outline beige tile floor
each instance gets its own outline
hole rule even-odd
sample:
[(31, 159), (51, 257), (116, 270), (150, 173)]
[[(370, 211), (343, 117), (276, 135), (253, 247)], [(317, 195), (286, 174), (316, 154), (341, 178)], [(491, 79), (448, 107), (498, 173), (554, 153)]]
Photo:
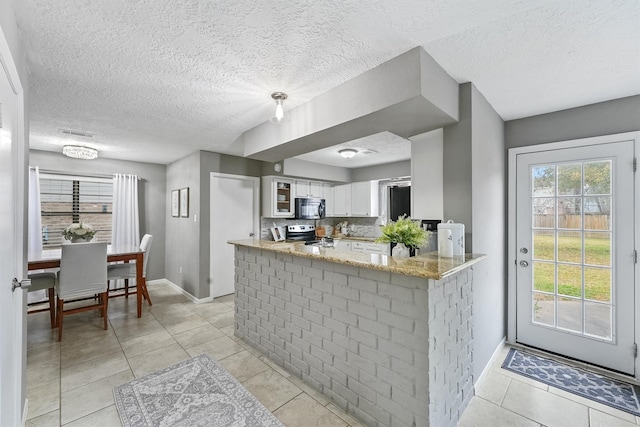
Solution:
[(136, 318), (135, 297), (111, 299), (109, 309), (109, 330), (102, 330), (98, 311), (65, 316), (63, 340), (57, 343), (57, 330), (51, 330), (47, 312), (28, 315), (27, 352), (27, 395), (29, 407), (27, 426), (121, 426), (111, 391), (113, 387), (206, 351), (215, 358), (287, 426), (358, 427), (362, 425), (316, 392), (262, 356), (249, 346), (233, 336), (233, 296), (227, 296), (205, 304), (194, 304), (167, 285), (150, 285), (149, 289), (154, 306), (146, 307), (141, 319)]
[[(49, 328), (48, 312), (28, 315), (27, 356), (27, 396), (29, 400), (28, 426), (119, 426), (120, 422), (114, 405), (112, 387), (204, 352), (212, 355), (288, 427), (334, 426), (362, 426), (358, 422), (322, 396), (233, 336), (233, 297), (224, 297), (207, 304), (194, 304), (167, 285), (151, 285), (149, 289), (154, 305), (146, 308), (141, 320), (135, 317), (135, 297), (110, 299), (109, 330), (103, 330), (96, 311), (65, 317), (63, 342), (58, 343), (56, 333)], [(459, 427), (542, 426), (562, 426), (617, 427), (640, 425), (640, 418), (579, 397), (501, 369), (500, 365), (506, 355), (506, 347), (493, 364), (459, 423)]]
[(504, 347), (490, 366), (485, 378), (477, 387), (476, 394), (460, 420), (459, 427), (485, 426), (500, 427), (504, 426), (561, 427), (628, 427), (640, 425), (640, 418), (632, 415), (527, 378), (500, 368), (510, 347)]

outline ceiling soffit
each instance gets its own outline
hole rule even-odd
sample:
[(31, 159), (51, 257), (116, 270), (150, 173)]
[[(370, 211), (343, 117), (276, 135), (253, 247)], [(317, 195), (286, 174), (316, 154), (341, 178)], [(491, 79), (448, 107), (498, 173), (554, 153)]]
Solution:
[(267, 121), (243, 134), (245, 156), (265, 161), (276, 161), (386, 131), (394, 133), (405, 138), (453, 123), (458, 120), (458, 84), (421, 47), (417, 47), (376, 67), (313, 99), (288, 111), (290, 120), (278, 126)]

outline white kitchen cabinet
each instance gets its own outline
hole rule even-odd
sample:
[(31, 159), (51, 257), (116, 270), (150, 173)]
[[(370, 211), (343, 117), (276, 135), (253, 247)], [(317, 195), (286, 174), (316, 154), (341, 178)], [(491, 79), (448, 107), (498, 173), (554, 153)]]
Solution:
[(351, 183), (351, 207), (350, 216), (369, 217), (378, 217), (379, 191), (378, 189), (379, 181), (371, 181), (357, 182)]
[(295, 213), (294, 210), (294, 180), (280, 177), (266, 176), (262, 178), (262, 216), (269, 217), (293, 218)]
[(334, 241), (334, 248), (338, 251), (347, 252), (352, 251), (352, 241), (350, 241), (342, 239), (337, 239), (335, 240)]
[(316, 181), (301, 180), (295, 179), (295, 197), (313, 197), (324, 198), (324, 187), (322, 182)]
[(343, 184), (334, 186), (334, 191), (333, 212), (332, 216), (336, 217), (340, 217), (349, 216), (351, 211), (352, 188), (351, 184)]
[(334, 207), (335, 201), (334, 190), (334, 186), (325, 182), (323, 185), (323, 197), (325, 200), (325, 207), (326, 217), (330, 217), (334, 216)]

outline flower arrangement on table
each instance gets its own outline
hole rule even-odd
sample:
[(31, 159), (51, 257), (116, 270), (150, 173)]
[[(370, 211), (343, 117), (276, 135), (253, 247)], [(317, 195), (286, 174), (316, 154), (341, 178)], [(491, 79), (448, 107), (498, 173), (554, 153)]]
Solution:
[(78, 223), (74, 223), (67, 227), (62, 233), (65, 239), (73, 242), (79, 240), (88, 241), (92, 240), (96, 232), (90, 224), (80, 222)]
[[(392, 221), (381, 227), (381, 231), (382, 235), (375, 240), (379, 243), (394, 243), (398, 244), (394, 250), (400, 245), (414, 249), (424, 244), (432, 233), (423, 229), (418, 220), (413, 220), (405, 215), (403, 215), (396, 221)], [(392, 256), (398, 256), (399, 254), (392, 253)]]

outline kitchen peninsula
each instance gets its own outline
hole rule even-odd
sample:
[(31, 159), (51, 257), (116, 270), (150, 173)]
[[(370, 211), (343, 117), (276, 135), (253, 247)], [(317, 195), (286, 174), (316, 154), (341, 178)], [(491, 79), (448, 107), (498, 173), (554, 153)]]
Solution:
[(454, 426), (473, 395), (472, 366), (472, 265), (484, 259), (485, 255), (471, 254), (454, 258), (441, 258), (432, 253), (406, 259), (397, 259), (381, 254), (349, 252), (303, 244), (257, 240), (229, 241), (235, 246), (235, 280), (236, 300), (235, 333), (291, 373), (297, 376), (368, 426)]

